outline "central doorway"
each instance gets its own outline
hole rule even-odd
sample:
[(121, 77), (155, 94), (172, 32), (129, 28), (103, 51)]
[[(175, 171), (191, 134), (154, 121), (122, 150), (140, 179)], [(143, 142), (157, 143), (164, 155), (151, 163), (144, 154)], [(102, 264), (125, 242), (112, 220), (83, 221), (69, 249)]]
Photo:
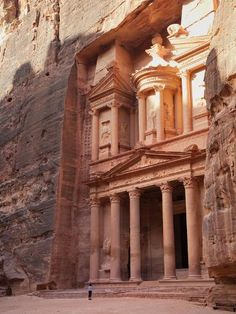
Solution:
[(186, 217), (186, 213), (180, 213), (174, 215), (174, 225), (175, 243), (175, 247), (176, 265), (176, 269), (184, 269), (188, 268), (188, 259), (187, 240), (187, 236)]

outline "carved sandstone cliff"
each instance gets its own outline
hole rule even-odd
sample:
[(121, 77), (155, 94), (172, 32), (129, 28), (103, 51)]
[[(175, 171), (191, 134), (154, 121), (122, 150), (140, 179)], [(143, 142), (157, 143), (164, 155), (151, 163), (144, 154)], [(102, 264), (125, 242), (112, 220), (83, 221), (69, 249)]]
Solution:
[(210, 52), (207, 63), (206, 81), (206, 95), (211, 122), (208, 139), (205, 182), (206, 193), (205, 196), (205, 207), (208, 211), (208, 215), (205, 216), (203, 225), (204, 247), (204, 253), (210, 276), (215, 278), (216, 282), (219, 283), (212, 293), (211, 297), (211, 301), (216, 303), (219, 302), (232, 303), (236, 301), (236, 79), (236, 63), (235, 59), (236, 49), (236, 24), (233, 22), (236, 18), (235, 1), (221, 1), (215, 20)]
[(0, 259), (4, 260), (4, 273), (9, 281), (14, 293), (52, 286), (70, 288), (88, 280), (89, 256), (89, 200), (88, 187), (83, 183), (87, 180), (90, 155), (90, 132), (91, 118), (84, 100), (86, 91), (83, 74), (83, 60), (74, 57), (84, 48), (93, 44), (93, 52), (119, 37), (122, 31), (127, 43), (134, 40), (134, 45), (146, 35), (154, 35), (157, 25), (165, 27), (179, 18), (181, 9), (181, 1), (149, 0), (114, 1), (82, 0), (78, 1), (54, 0), (4, 0), (0, 6), (0, 40), (1, 44), (0, 53), (0, 102)]

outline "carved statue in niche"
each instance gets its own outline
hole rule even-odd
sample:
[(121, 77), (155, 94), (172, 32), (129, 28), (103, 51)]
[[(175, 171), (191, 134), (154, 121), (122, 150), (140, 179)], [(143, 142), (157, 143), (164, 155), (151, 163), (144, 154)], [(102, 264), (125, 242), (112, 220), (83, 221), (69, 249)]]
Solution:
[(165, 115), (164, 113), (165, 119), (165, 127), (168, 128), (174, 128), (174, 114), (173, 116), (174, 111), (174, 107), (173, 103), (168, 103), (164, 102), (164, 109)]
[(102, 249), (103, 253), (103, 262), (101, 266), (101, 269), (106, 271), (110, 270), (110, 263), (111, 255), (110, 257), (111, 246), (111, 242), (109, 238), (105, 238), (104, 240)]
[(149, 106), (147, 116), (147, 124), (149, 129), (155, 129), (156, 125), (156, 108), (154, 103), (150, 103)]
[(128, 123), (126, 121), (122, 121), (120, 124), (120, 139), (126, 142), (127, 142), (128, 138)]
[(107, 121), (102, 121), (101, 124), (101, 133), (100, 135), (101, 145), (105, 145), (109, 143), (111, 131), (110, 130), (110, 120), (105, 120)]

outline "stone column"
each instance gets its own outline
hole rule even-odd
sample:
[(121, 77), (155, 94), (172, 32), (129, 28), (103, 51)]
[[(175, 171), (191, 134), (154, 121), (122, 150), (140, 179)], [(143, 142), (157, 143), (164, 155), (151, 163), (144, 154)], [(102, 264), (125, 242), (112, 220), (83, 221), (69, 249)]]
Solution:
[(165, 137), (164, 124), (164, 99), (163, 95), (164, 89), (164, 85), (159, 85), (154, 87), (155, 91), (156, 101), (157, 108), (156, 119), (157, 119), (156, 128), (157, 136), (156, 134), (157, 142), (163, 141)]
[(138, 190), (134, 190), (129, 192), (130, 204), (130, 262), (131, 272), (130, 281), (141, 281), (141, 257), (140, 236), (140, 193)]
[(188, 254), (189, 274), (189, 279), (193, 278), (199, 278), (201, 274), (200, 268), (201, 248), (200, 242), (199, 223), (198, 203), (197, 194), (197, 185), (195, 180), (191, 177), (183, 179), (183, 183), (185, 188), (186, 216), (187, 228)]
[(117, 281), (121, 280), (120, 279), (120, 197), (116, 194), (114, 194), (110, 196), (111, 208), (111, 263), (110, 280)]
[(160, 188), (162, 193), (162, 205), (163, 227), (163, 237), (164, 259), (164, 279), (175, 279), (176, 277), (175, 253), (175, 246), (174, 229), (173, 212), (172, 189), (172, 188), (168, 182), (161, 184)]
[(130, 110), (130, 147), (133, 148), (135, 144), (135, 130), (136, 132), (135, 127), (135, 110), (136, 109), (132, 108)]
[(95, 281), (98, 279), (99, 261), (99, 211), (100, 203), (98, 199), (96, 198), (92, 198), (91, 201), (90, 205), (91, 211), (90, 234), (90, 245), (91, 249), (90, 256), (90, 281)]
[(180, 74), (182, 82), (182, 94), (183, 122), (183, 132), (184, 134), (192, 131), (192, 106), (190, 96), (190, 77), (188, 72), (186, 71), (184, 71), (180, 73)]
[(118, 126), (119, 120), (119, 105), (117, 104), (113, 104), (111, 107), (111, 145), (111, 153), (113, 157), (119, 153), (119, 140), (118, 136), (119, 132), (118, 133), (119, 124)]
[(91, 155), (92, 161), (94, 161), (98, 159), (99, 143), (99, 115), (97, 110), (92, 113), (92, 142), (91, 151), (92, 149)]
[(182, 98), (181, 89), (179, 86), (178, 88), (175, 95), (175, 112), (176, 126), (177, 134), (182, 134), (183, 130), (183, 120), (182, 103)]
[(144, 143), (145, 139), (146, 121), (146, 101), (145, 96), (141, 93), (140, 92), (137, 96), (138, 100), (138, 112), (139, 130), (139, 141), (140, 143)]

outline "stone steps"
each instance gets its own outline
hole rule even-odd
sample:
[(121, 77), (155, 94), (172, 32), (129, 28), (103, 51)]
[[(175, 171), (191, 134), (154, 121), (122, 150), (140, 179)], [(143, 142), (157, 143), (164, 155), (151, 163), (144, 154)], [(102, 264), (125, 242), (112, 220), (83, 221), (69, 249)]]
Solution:
[[(208, 294), (209, 290), (211, 286), (194, 286), (192, 283), (192, 286), (185, 286), (182, 284), (179, 285), (175, 283), (175, 285), (161, 284), (155, 283), (155, 286), (150, 285), (150, 286), (141, 285), (131, 286), (123, 284), (118, 286), (110, 285), (94, 285), (94, 289), (93, 294), (94, 297), (128, 297), (147, 298), (170, 299), (178, 299), (190, 301), (195, 303), (199, 305), (206, 305), (206, 301)], [(38, 291), (32, 294), (40, 297), (52, 299), (59, 298), (87, 298), (87, 291), (84, 287), (83, 289), (65, 290), (51, 290)]]

